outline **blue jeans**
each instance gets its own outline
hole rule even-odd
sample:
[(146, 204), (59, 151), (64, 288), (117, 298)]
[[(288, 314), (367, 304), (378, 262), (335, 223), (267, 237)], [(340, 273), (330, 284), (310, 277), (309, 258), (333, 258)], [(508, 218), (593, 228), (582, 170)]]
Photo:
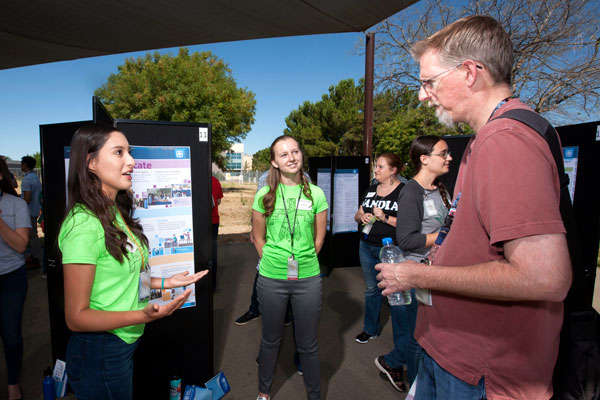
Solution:
[[(374, 268), (376, 264), (380, 263), (379, 253), (382, 246), (371, 245), (361, 240), (359, 246), (359, 255), (364, 278), (366, 286), (365, 295), (365, 309), (364, 326), (363, 331), (371, 335), (379, 335), (380, 331), (380, 310), (384, 298), (381, 294), (381, 289), (377, 286), (378, 282), (376, 278), (378, 271)], [(390, 306), (390, 312), (393, 332), (394, 348), (391, 353), (385, 356), (385, 360), (388, 365), (393, 368), (400, 368), (407, 363), (406, 350), (410, 334), (410, 328), (407, 313), (405, 306)], [(411, 331), (414, 332), (414, 323)]]
[(259, 275), (257, 283), (258, 297), (262, 318), (262, 336), (259, 357), (259, 391), (266, 394), (270, 393), (276, 366), (279, 348), (283, 337), (285, 315), (288, 304), (291, 300), (294, 319), (295, 340), (302, 368), (308, 400), (320, 400), (320, 364), (318, 350), (318, 324), (322, 301), (322, 281), (319, 275), (312, 277), (296, 280), (274, 279)]
[(128, 344), (117, 336), (107, 332), (89, 333), (73, 332), (67, 346), (66, 365), (69, 382), (78, 400), (101, 400), (105, 399), (116, 400), (131, 400), (132, 394), (133, 356), (139, 342)]
[(482, 377), (477, 385), (471, 385), (457, 378), (441, 367), (423, 350), (421, 361), (419, 367), (415, 400), (453, 400), (457, 399), (466, 400), (483, 400), (487, 398), (485, 389), (484, 378)]
[(19, 378), (22, 361), (23, 350), (22, 323), (23, 308), (28, 287), (26, 266), (24, 265), (16, 270), (6, 274), (0, 275), (0, 337), (3, 343), (8, 376), (6, 381), (10, 385), (19, 383)]
[(415, 290), (411, 288), (411, 304), (403, 306), (397, 306), (391, 307), (391, 313), (393, 333), (395, 347), (391, 352), (384, 356), (385, 361), (391, 368), (400, 368), (403, 364), (407, 364), (407, 376), (409, 384), (412, 384), (416, 376), (421, 356), (422, 349), (415, 339), (414, 334), (416, 323), (418, 307), (418, 303), (415, 297)]

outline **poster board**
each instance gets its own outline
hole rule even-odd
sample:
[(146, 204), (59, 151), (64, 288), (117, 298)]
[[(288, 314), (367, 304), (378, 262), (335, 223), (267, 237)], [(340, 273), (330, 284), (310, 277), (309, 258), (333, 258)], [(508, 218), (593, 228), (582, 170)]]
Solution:
[(321, 267), (326, 269), (328, 276), (335, 267), (342, 267), (361, 266), (358, 254), (359, 240), (358, 224), (354, 220), (354, 216), (358, 209), (360, 198), (367, 189), (370, 181), (370, 158), (362, 156), (333, 156), (331, 157), (315, 157), (309, 159), (309, 173), (312, 181), (324, 190), (329, 206), (325, 241), (319, 256)]

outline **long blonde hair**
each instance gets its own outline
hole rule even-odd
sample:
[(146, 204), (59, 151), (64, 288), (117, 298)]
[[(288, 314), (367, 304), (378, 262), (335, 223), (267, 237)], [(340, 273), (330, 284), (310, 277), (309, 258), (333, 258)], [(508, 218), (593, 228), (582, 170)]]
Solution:
[[(276, 199), (276, 191), (281, 179), (281, 174), (279, 169), (274, 167), (270, 162), (270, 169), (266, 180), (269, 190), (262, 198), (262, 203), (265, 210), (265, 214), (268, 218), (273, 213)], [(295, 138), (287, 135), (283, 135), (276, 138), (270, 146), (270, 161), (274, 161), (275, 157), (274, 148), (277, 143), (281, 141), (290, 139), (297, 143), (303, 158), (304, 156), (303, 152)], [(311, 200), (312, 200), (311, 192), (308, 180), (305, 178), (303, 167), (299, 171), (303, 188), (302, 189), (305, 196)]]

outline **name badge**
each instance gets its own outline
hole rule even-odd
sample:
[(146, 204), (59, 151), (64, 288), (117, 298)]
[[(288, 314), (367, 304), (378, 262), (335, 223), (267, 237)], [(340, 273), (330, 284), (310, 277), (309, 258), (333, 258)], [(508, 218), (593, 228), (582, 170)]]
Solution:
[(288, 257), (287, 275), (287, 279), (290, 280), (298, 280), (298, 274), (299, 266), (298, 261), (294, 259), (294, 256), (292, 256)]
[(151, 279), (150, 268), (146, 265), (143, 271), (140, 272), (139, 283), (138, 298), (139, 302), (145, 301), (150, 298), (151, 284)]
[(429, 200), (424, 200), (423, 204), (424, 208), (425, 216), (428, 217), (436, 216), (437, 214), (437, 209), (435, 208), (435, 204), (433, 199), (427, 199)]
[(308, 210), (306, 211), (312, 210), (312, 201), (304, 199), (300, 199), (298, 203), (298, 209), (301, 210)]

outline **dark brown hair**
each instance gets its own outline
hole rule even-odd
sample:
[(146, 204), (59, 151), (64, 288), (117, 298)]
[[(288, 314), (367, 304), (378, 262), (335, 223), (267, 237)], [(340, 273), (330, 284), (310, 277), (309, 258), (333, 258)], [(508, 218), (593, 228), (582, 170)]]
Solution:
[(0, 181), (0, 188), (2, 193), (6, 193), (10, 194), (14, 196), (18, 196), (17, 192), (12, 185), (12, 176), (5, 160), (0, 157), (0, 171), (2, 178)]
[[(415, 170), (415, 176), (421, 169), (423, 164), (419, 158), (423, 155), (430, 156), (434, 147), (438, 142), (443, 140), (441, 137), (432, 135), (423, 135), (415, 138), (411, 144), (409, 152), (411, 160)], [(440, 194), (444, 203), (448, 209), (451, 207), (447, 194), (447, 190), (439, 178), (437, 176), (433, 183), (433, 184), (439, 188)]]
[(144, 245), (148, 246), (148, 241), (138, 220), (133, 218), (133, 197), (131, 191), (119, 190), (114, 202), (103, 192), (101, 179), (89, 169), (90, 161), (97, 158), (99, 151), (104, 145), (112, 132), (120, 132), (111, 126), (93, 125), (87, 125), (78, 129), (73, 136), (70, 147), (70, 157), (68, 177), (68, 200), (66, 216), (77, 203), (84, 205), (96, 215), (100, 221), (105, 233), (105, 243), (107, 251), (122, 264), (127, 253), (127, 235), (116, 224), (116, 213), (115, 205), (120, 210), (124, 220), (133, 234), (142, 241)]
[[(265, 210), (265, 214), (268, 218), (273, 213), (276, 199), (276, 191), (280, 182), (281, 176), (279, 169), (274, 167), (270, 162), (270, 167), (266, 182), (269, 187), (269, 191), (262, 197), (262, 203)], [(275, 157), (274, 148), (277, 143), (284, 140), (292, 140), (297, 143), (303, 158), (304, 154), (300, 146), (296, 139), (287, 135), (283, 135), (276, 138), (270, 146), (270, 161), (274, 161)], [(309, 184), (304, 174), (303, 168), (301, 168), (299, 172), (300, 173), (303, 190), (304, 195), (311, 200), (312, 200), (311, 192)]]

